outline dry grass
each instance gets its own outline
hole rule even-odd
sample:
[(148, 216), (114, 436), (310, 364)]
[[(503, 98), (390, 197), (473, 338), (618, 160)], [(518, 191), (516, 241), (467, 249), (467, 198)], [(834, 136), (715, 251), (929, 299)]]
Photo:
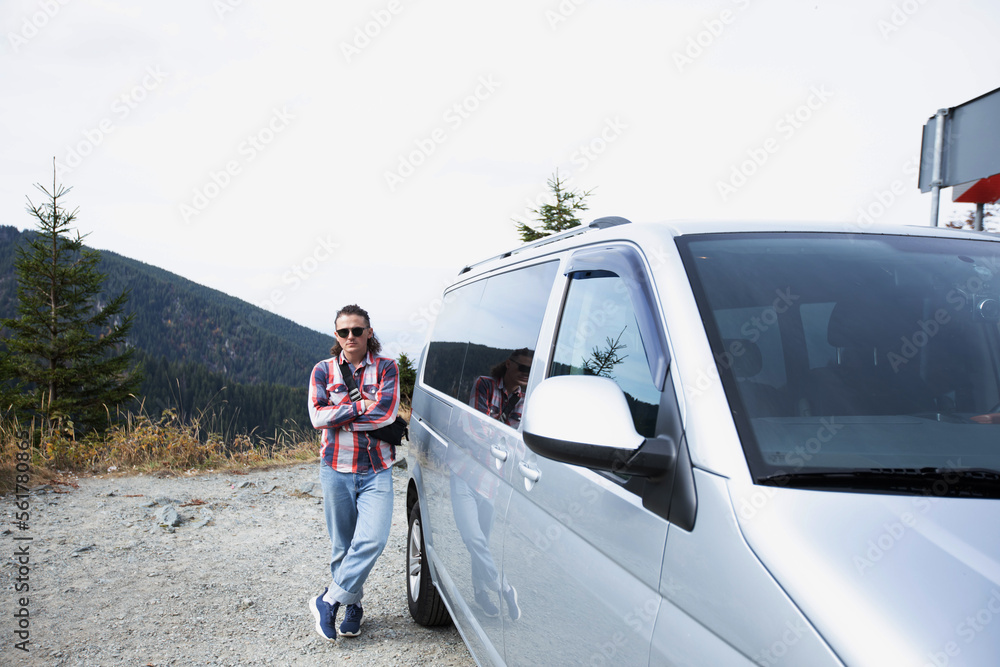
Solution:
[(14, 490), (16, 483), (28, 486), (56, 479), (64, 472), (87, 474), (113, 472), (125, 473), (136, 472), (244, 469), (311, 461), (318, 456), (318, 438), (298, 428), (280, 431), (268, 438), (253, 434), (239, 434), (228, 439), (203, 429), (196, 420), (184, 424), (171, 410), (155, 421), (145, 414), (129, 415), (102, 435), (94, 434), (79, 439), (66, 430), (44, 433), (34, 424), (21, 424), (15, 419), (0, 420), (0, 494)]
[[(239, 434), (226, 438), (211, 430), (202, 427), (198, 419), (183, 423), (172, 410), (168, 410), (156, 421), (143, 412), (127, 415), (102, 435), (94, 434), (81, 438), (75, 438), (71, 431), (59, 431), (43, 434), (35, 423), (22, 424), (15, 418), (0, 419), (0, 495), (14, 490), (17, 483), (27, 486), (59, 480), (63, 473), (85, 474), (106, 473), (146, 473), (160, 471), (225, 470), (257, 468), (311, 461), (318, 457), (318, 438), (311, 429), (307, 431), (295, 425), (266, 437), (255, 434)], [(400, 406), (400, 415), (409, 420), (409, 407)], [(27, 464), (28, 472), (19, 474), (18, 463)]]

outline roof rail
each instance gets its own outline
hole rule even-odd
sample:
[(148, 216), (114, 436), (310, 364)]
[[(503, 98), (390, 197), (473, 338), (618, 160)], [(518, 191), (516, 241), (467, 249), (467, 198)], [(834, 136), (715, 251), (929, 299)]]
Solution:
[(556, 234), (549, 235), (500, 254), (466, 266), (457, 275), (462, 275), (477, 266), (508, 257), (527, 250), (598, 229), (603, 229), (625, 224), (631, 224), (631, 221), (623, 217), (615, 216), (607, 216), (593, 220), (588, 224), (574, 227)]

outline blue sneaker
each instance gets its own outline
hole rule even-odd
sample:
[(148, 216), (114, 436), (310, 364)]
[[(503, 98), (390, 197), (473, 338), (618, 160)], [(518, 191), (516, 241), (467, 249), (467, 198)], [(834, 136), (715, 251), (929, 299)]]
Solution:
[(363, 622), (363, 610), (360, 604), (349, 604), (346, 608), (344, 621), (340, 625), (340, 634), (347, 637), (355, 637), (359, 635), (361, 626)]
[(508, 614), (511, 620), (516, 620), (520, 617), (521, 613), (517, 598), (517, 593), (516, 589), (508, 584), (505, 584), (501, 594), (507, 604)]
[(329, 641), (335, 641), (337, 637), (336, 624), (336, 618), (340, 604), (339, 602), (331, 605), (323, 599), (328, 589), (324, 589), (324, 592), (313, 598), (310, 602), (310, 609), (316, 620), (316, 630), (323, 638)]
[(498, 616), (500, 612), (496, 605), (492, 601), (489, 593), (485, 589), (475, 590), (474, 599), (487, 617), (494, 618)]

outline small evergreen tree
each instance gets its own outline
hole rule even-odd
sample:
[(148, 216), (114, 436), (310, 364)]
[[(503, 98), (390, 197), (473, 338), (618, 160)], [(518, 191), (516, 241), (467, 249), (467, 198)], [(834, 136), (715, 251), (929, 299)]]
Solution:
[(132, 349), (122, 351), (132, 324), (132, 316), (121, 316), (128, 297), (126, 291), (107, 301), (102, 300), (101, 291), (105, 276), (97, 270), (100, 254), (83, 246), (83, 238), (77, 233), (75, 239), (68, 235), (77, 211), (67, 212), (60, 201), (69, 190), (56, 183), (54, 174), (52, 191), (36, 184), (49, 201), (37, 206), (28, 199), (28, 211), (38, 222), (38, 231), (18, 247), (15, 265), (18, 281), (17, 318), (1, 321), (12, 332), (7, 342), (14, 376), (28, 386), (31, 408), (40, 415), (46, 428), (72, 426), (77, 433), (103, 429), (116, 406), (129, 400), (141, 380), (141, 373), (132, 366)]
[(409, 358), (405, 353), (400, 353), (397, 363), (399, 372), (400, 395), (403, 403), (407, 405), (411, 405), (413, 391), (416, 377), (416, 371)]
[(620, 341), (625, 329), (623, 329), (615, 340), (606, 337), (607, 348), (601, 349), (595, 346), (592, 351), (590, 359), (585, 359), (583, 363), (585, 374), (594, 375), (614, 379), (612, 372), (614, 367), (622, 363), (628, 355), (623, 356), (619, 353), (628, 346)]
[(23, 387), (18, 379), (9, 353), (4, 347), (0, 346), (0, 421), (4, 420), (21, 409), (24, 405)]
[(576, 217), (576, 213), (587, 210), (586, 198), (592, 195), (593, 190), (582, 192), (570, 189), (566, 189), (564, 181), (560, 178), (557, 170), (547, 183), (554, 198), (554, 203), (545, 204), (536, 209), (531, 209), (540, 225), (536, 227), (532, 227), (524, 223), (517, 223), (516, 227), (523, 242), (529, 242), (581, 225), (581, 220)]

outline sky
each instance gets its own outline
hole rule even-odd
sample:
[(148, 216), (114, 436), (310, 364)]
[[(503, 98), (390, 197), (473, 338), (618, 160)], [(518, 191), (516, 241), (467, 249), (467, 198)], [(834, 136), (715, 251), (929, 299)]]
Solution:
[[(128, 2), (121, 0), (3, 0), (0, 11), (0, 224), (34, 228), (25, 205), (45, 199), (35, 184), (52, 187), (54, 169), (88, 245), (153, 264), (325, 333), (332, 333), (336, 310), (353, 302), (367, 309), (386, 351), (417, 356), (444, 289), (463, 266), (518, 246), (515, 221), (530, 222), (556, 171), (571, 189), (590, 193), (583, 220), (615, 214), (637, 222), (688, 219), (820, 221), (930, 225), (931, 197), (917, 189), (921, 131), (929, 117), (1000, 87), (1000, 4), (993, 0), (690, 0), (512, 0), (502, 3), (413, 0), (338, 2), (227, 0)], [(948, 188), (942, 192), (941, 220), (965, 215)]]

